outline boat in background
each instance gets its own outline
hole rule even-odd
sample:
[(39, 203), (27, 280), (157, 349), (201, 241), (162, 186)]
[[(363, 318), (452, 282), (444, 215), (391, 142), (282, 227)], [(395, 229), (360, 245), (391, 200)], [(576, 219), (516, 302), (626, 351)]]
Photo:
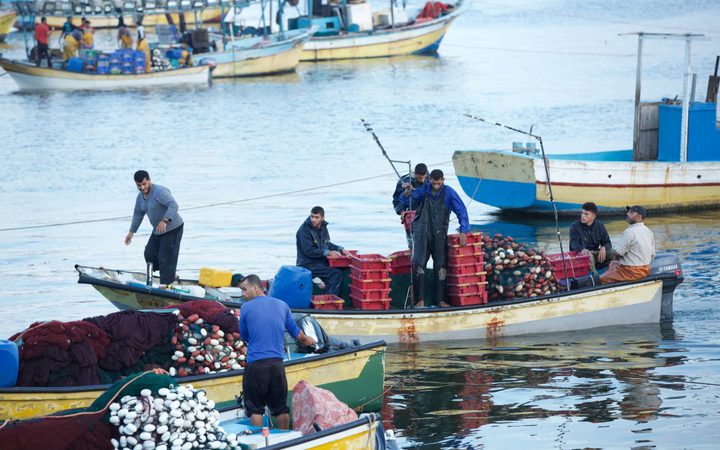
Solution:
[(14, 10), (0, 10), (0, 42), (3, 42), (8, 34), (12, 31), (13, 25), (16, 21), (17, 15)]
[[(682, 103), (667, 99), (660, 102), (640, 102), (642, 55), (642, 49), (638, 55), (638, 81), (636, 92), (635, 136), (633, 150), (627, 150), (546, 156), (555, 203), (560, 214), (577, 216), (584, 202), (592, 201), (597, 204), (600, 213), (624, 213), (627, 205), (641, 205), (651, 212), (720, 208), (720, 113), (717, 102), (718, 81), (716, 61), (715, 75), (710, 77), (705, 103), (690, 101), (690, 93)], [(473, 199), (508, 212), (549, 214), (553, 212), (543, 159), (533, 143), (524, 147), (519, 143), (511, 150), (478, 150), (456, 151), (453, 156), (455, 172), (465, 193)], [(704, 39), (703, 35), (675, 35), (639, 33), (640, 43), (649, 38), (685, 39), (690, 40)]]

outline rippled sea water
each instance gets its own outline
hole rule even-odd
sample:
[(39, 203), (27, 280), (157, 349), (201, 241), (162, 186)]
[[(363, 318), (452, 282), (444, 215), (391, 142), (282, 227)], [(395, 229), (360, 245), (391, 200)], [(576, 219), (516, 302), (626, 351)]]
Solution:
[[(713, 40), (693, 44), (693, 67), (698, 73), (698, 99), (704, 95), (705, 81), (720, 50), (720, 8), (717, 1), (527, 1), (475, 3), (449, 30), (439, 56), (302, 64), (295, 75), (216, 82), (211, 89), (172, 89), (100, 93), (18, 94), (9, 76), (0, 76), (0, 312), (0, 337), (7, 336), (37, 320), (66, 320), (113, 312), (112, 306), (90, 287), (76, 284), (75, 263), (142, 270), (142, 250), (150, 229), (146, 224), (129, 248), (123, 245), (136, 192), (131, 173), (140, 168), (148, 169), (154, 181), (172, 189), (186, 223), (179, 264), (182, 276), (196, 276), (199, 268), (208, 265), (271, 277), (279, 265), (295, 262), (294, 232), (315, 204), (325, 206), (333, 241), (369, 252), (387, 253), (404, 248), (404, 236), (388, 199), (395, 183), (392, 171), (358, 120), (369, 120), (392, 157), (446, 170), (449, 185), (458, 187), (450, 161), (454, 149), (509, 147), (519, 136), (466, 119), (461, 114), (471, 113), (526, 129), (533, 124), (551, 153), (622, 149), (631, 147), (636, 39), (618, 36), (619, 32), (703, 32)], [(660, 250), (681, 255), (687, 281), (676, 291), (675, 322), (665, 325), (646, 325), (486, 341), (436, 343), (413, 348), (391, 346), (388, 351), (384, 421), (400, 435), (402, 446), (425, 448), (718, 448), (719, 318), (720, 212), (647, 218)], [(646, 44), (643, 99), (682, 95), (683, 43), (658, 41)], [(496, 217), (491, 208), (472, 202), (469, 206), (471, 221), (477, 229), (508, 233), (547, 249), (556, 249), (553, 223)], [(22, 37), (14, 33), (0, 51), (9, 56), (22, 55)], [(619, 235), (626, 225), (613, 219), (607, 224), (611, 235)], [(22, 229), (14, 228), (70, 222), (75, 225)], [(110, 45), (111, 33), (99, 33), (97, 40)]]

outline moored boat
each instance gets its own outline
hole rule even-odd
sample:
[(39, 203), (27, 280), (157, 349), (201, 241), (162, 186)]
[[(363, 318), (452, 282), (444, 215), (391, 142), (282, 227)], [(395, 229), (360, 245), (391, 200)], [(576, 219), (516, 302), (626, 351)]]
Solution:
[[(289, 387), (293, 386), (301, 380), (332, 391), (338, 399), (346, 403), (351, 407), (372, 411), (379, 409), (384, 380), (384, 360), (385, 342), (376, 342), (317, 355), (294, 354), (292, 359), (284, 361)], [(20, 387), (0, 388), (0, 420), (15, 419), (24, 419), (46, 415), (65, 410), (89, 406), (110, 385), (95, 385), (80, 387)], [(183, 377), (177, 379), (181, 384), (189, 383), (202, 390), (220, 407), (228, 407), (234, 405), (242, 384), (243, 370), (235, 370), (221, 373)]]
[(16, 13), (12, 10), (0, 10), (0, 42), (4, 41), (6, 37), (10, 32), (17, 17)]
[(39, 67), (32, 63), (0, 58), (0, 66), (13, 78), (20, 90), (27, 91), (50, 90), (104, 90), (189, 85), (202, 86), (209, 86), (212, 68), (208, 65), (201, 65), (156, 72), (133, 74), (107, 75), (91, 73), (79, 73), (55, 68)]

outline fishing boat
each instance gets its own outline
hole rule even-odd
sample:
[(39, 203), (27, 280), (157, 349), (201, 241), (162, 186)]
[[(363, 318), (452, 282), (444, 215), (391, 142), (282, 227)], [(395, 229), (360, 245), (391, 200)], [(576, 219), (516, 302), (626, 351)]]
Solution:
[(105, 75), (90, 73), (78, 73), (56, 68), (39, 67), (32, 63), (4, 58), (0, 57), (0, 66), (10, 75), (21, 91), (60, 90), (106, 90), (188, 85), (203, 86), (209, 86), (211, 75), (211, 65), (201, 65), (164, 71), (138, 74)]
[[(686, 39), (688, 51), (692, 40), (706, 39), (701, 35), (676, 35), (639, 33), (638, 67), (635, 110), (635, 135), (633, 149), (548, 156), (546, 162), (551, 175), (555, 204), (560, 215), (576, 215), (584, 202), (592, 201), (596, 203), (601, 214), (624, 213), (627, 205), (641, 205), (651, 212), (690, 210), (720, 207), (720, 127), (720, 112), (717, 106), (718, 66), (716, 61), (715, 75), (710, 77), (705, 102), (695, 102), (685, 79), (685, 97), (682, 101), (640, 102), (642, 55), (642, 45), (645, 39)], [(508, 212), (553, 214), (544, 162), (534, 143), (525, 146), (517, 142), (512, 150), (478, 150), (456, 151), (453, 156), (454, 168), (464, 192), (473, 199)]]
[[(379, 410), (384, 380), (384, 362), (385, 342), (376, 341), (372, 343), (321, 354), (292, 354), (284, 363), (288, 381), (290, 388), (303, 379), (309, 383), (332, 391), (338, 399), (352, 407), (370, 411)], [(0, 420), (13, 419), (24, 419), (47, 415), (60, 411), (88, 406), (110, 386), (108, 384), (79, 387), (20, 387), (0, 388)], [(234, 405), (242, 384), (243, 370), (235, 370), (226, 372), (177, 378), (178, 382), (191, 384), (198, 389), (202, 389), (220, 408)]]
[(6, 37), (11, 31), (14, 24), (17, 16), (14, 10), (0, 10), (0, 42), (4, 41)]
[[(673, 255), (658, 255), (652, 263), (650, 278), (632, 282), (568, 290), (537, 297), (492, 302), (485, 304), (444, 308), (403, 308), (404, 300), (410, 284), (410, 275), (393, 276), (391, 284), (392, 306), (387, 310), (360, 311), (347, 305), (341, 310), (292, 309), (295, 312), (311, 313), (322, 325), (328, 334), (343, 339), (382, 339), (390, 343), (409, 343), (455, 339), (492, 339), (497, 337), (569, 330), (578, 330), (617, 325), (641, 323), (654, 323), (672, 319), (674, 290), (683, 280), (682, 268), (677, 257)], [(165, 306), (180, 302), (201, 299), (190, 294), (192, 286), (200, 286), (196, 280), (179, 280), (177, 289), (163, 289), (145, 286), (145, 274), (105, 269), (76, 266), (81, 284), (90, 284), (119, 309), (134, 309)], [(216, 300), (228, 306), (236, 307), (243, 301), (238, 293), (230, 289), (204, 287), (204, 298)]]

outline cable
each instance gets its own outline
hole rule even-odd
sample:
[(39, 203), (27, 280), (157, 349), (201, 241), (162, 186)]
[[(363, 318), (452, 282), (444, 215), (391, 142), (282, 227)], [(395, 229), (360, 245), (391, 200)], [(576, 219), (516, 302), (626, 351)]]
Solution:
[(458, 47), (482, 50), (488, 50), (521, 53), (546, 54), (576, 56), (589, 56), (593, 57), (597, 56), (614, 57), (635, 57), (635, 54), (615, 53), (585, 52), (563, 51), (535, 50), (496, 47), (482, 46), (478, 46), (461, 44), (445, 43), (444, 46)]

